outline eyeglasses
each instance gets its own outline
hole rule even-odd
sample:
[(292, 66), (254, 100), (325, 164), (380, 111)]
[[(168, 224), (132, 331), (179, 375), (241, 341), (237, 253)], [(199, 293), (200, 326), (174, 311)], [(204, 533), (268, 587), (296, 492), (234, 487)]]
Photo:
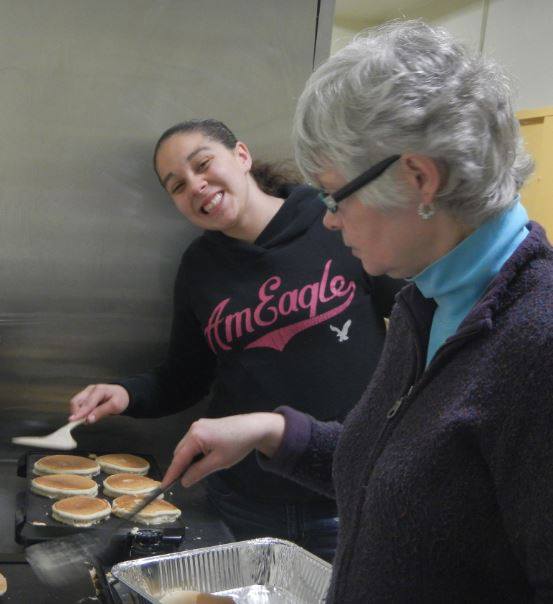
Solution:
[(350, 196), (377, 178), (391, 165), (401, 157), (401, 155), (392, 155), (369, 168), (361, 174), (333, 193), (331, 194), (319, 194), (320, 199), (331, 213), (336, 213), (338, 207), (338, 203)]

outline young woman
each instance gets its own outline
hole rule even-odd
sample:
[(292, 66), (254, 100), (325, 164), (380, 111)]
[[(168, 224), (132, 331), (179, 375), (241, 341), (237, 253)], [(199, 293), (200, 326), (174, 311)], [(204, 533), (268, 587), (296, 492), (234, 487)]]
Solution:
[[(173, 323), (167, 358), (159, 368), (121, 381), (118, 385), (91, 384), (71, 400), (71, 419), (86, 417), (91, 423), (108, 414), (124, 413), (136, 417), (154, 417), (175, 413), (211, 394), (208, 415), (213, 418), (235, 413), (271, 411), (280, 404), (288, 403), (321, 420), (342, 420), (367, 385), (380, 354), (385, 333), (384, 318), (389, 312), (399, 283), (387, 278), (367, 278), (360, 263), (343, 247), (340, 236), (325, 229), (321, 221), (323, 210), (316, 190), (308, 186), (281, 186), (267, 170), (252, 173), (252, 158), (246, 145), (238, 140), (225, 125), (212, 119), (177, 124), (162, 135), (155, 148), (154, 165), (158, 178), (180, 212), (194, 224), (206, 231), (185, 251), (176, 279)], [(262, 471), (251, 454), (236, 466), (211, 476), (206, 486), (211, 501), (240, 540), (263, 535), (292, 539), (327, 559), (333, 556), (337, 529), (335, 502), (295, 483)]]
[[(188, 468), (183, 484), (191, 484), (221, 464), (227, 466), (256, 448), (262, 467), (336, 497), (341, 523), (328, 604), (553, 602), (553, 370), (553, 250), (540, 226), (529, 220), (517, 194), (532, 168), (524, 151), (505, 78), (495, 64), (462, 48), (446, 31), (417, 22), (393, 22), (361, 36), (331, 58), (313, 74), (298, 102), (295, 131), (296, 157), (302, 170), (327, 190), (324, 224), (341, 232), (344, 242), (371, 275), (383, 273), (412, 280), (397, 296), (382, 357), (369, 387), (343, 424), (319, 421), (287, 406), (276, 412), (197, 421), (178, 446), (166, 482), (188, 466), (198, 450), (211, 452)], [(342, 378), (349, 379), (355, 370), (347, 367)]]

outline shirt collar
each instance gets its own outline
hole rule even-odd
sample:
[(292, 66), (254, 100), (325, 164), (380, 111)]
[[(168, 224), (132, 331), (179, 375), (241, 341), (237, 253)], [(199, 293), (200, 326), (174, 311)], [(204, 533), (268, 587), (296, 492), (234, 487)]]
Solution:
[(511, 208), (484, 223), (448, 253), (430, 265), (412, 279), (425, 298), (434, 298), (440, 306), (449, 295), (460, 291), (468, 286), (478, 289), (485, 288), (511, 254), (513, 250), (528, 232), (525, 226), (528, 221), (528, 216), (517, 195)]

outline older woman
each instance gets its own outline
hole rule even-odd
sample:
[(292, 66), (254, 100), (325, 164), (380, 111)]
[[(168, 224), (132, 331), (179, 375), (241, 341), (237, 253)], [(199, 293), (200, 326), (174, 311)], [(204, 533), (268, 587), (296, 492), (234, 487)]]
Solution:
[(540, 225), (529, 221), (517, 193), (531, 169), (531, 161), (524, 152), (504, 77), (496, 65), (467, 51), (443, 31), (418, 22), (389, 23), (358, 38), (314, 72), (298, 104), (295, 128), (296, 155), (303, 171), (327, 190), (325, 226), (340, 230), (345, 243), (370, 274), (409, 278), (412, 282), (398, 295), (384, 351), (370, 386), (343, 425), (324, 423), (285, 406), (267, 414), (253, 414), (196, 422), (178, 446), (165, 482), (177, 476), (199, 451), (206, 456), (190, 466), (182, 481), (186, 486), (222, 466), (229, 465), (254, 448), (263, 467), (337, 497), (341, 525), (329, 602), (344, 604), (374, 602), (553, 602), (553, 384), (553, 251)]

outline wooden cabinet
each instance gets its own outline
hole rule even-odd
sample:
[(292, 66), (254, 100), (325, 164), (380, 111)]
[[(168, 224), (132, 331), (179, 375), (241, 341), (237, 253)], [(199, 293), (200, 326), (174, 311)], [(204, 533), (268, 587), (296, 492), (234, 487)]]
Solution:
[(532, 155), (536, 164), (535, 171), (531, 176), (521, 192), (522, 201), (528, 212), (531, 219), (535, 220), (543, 225), (547, 232), (549, 240), (553, 240), (553, 106), (538, 109), (518, 111), (516, 115), (521, 126), (521, 131), (528, 150)]

